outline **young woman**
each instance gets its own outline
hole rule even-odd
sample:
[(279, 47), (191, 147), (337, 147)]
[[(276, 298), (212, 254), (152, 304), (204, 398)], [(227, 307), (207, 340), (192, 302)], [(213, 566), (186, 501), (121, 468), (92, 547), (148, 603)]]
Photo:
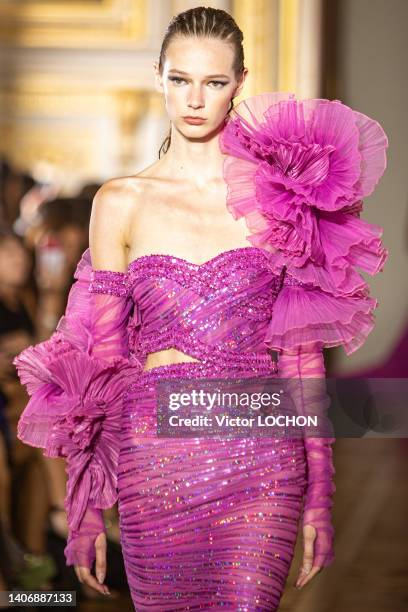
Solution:
[[(105, 536), (101, 510), (118, 502), (123, 553), (130, 590), (136, 610), (240, 609), (276, 611), (288, 573), (300, 524), (305, 553), (297, 582), (301, 588), (333, 560), (332, 495), (334, 491), (331, 438), (164, 438), (157, 435), (156, 383), (164, 379), (272, 377), (324, 379), (323, 348), (342, 345), (348, 354), (357, 349), (372, 328), (375, 303), (355, 265), (373, 274), (382, 268), (387, 254), (380, 241), (381, 229), (359, 219), (363, 197), (371, 193), (385, 167), (386, 137), (378, 123), (336, 101), (316, 100), (296, 101), (290, 93), (269, 93), (242, 102), (231, 115), (233, 100), (243, 89), (247, 72), (243, 62), (242, 34), (231, 16), (221, 10), (199, 7), (177, 15), (167, 29), (156, 70), (157, 84), (163, 95), (172, 128), (157, 162), (136, 175), (107, 181), (94, 197), (89, 248), (79, 263), (66, 311), (51, 339), (22, 353), (14, 362), (32, 397), (20, 421), (19, 436), (28, 443), (45, 448), (46, 455), (67, 457), (68, 484), (66, 502), (70, 531), (66, 548), (67, 564), (73, 565), (80, 581), (106, 593)], [(298, 406), (309, 399), (294, 390)], [(324, 392), (312, 402), (325, 407)], [(96, 556), (96, 577), (90, 573)]]

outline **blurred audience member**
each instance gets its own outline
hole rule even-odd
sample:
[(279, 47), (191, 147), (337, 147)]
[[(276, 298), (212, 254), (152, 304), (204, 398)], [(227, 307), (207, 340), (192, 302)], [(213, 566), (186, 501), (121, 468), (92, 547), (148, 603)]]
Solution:
[[(42, 536), (44, 516), (41, 510), (45, 501), (38, 494), (38, 478), (32, 479), (41, 463), (39, 450), (20, 443), (16, 436), (17, 421), (27, 400), (26, 394), (21, 388), (11, 361), (15, 355), (34, 341), (35, 333), (31, 306), (27, 300), (25, 288), (29, 277), (31, 264), (30, 259), (20, 239), (9, 230), (2, 229), (0, 233), (0, 501), (0, 540), (1, 554), (0, 568), (1, 580), (9, 586), (18, 585), (26, 585), (39, 586), (54, 573), (55, 567), (50, 556), (40, 554), (45, 551), (45, 544)], [(30, 521), (23, 521), (17, 525), (12, 522), (18, 516), (23, 517), (28, 505), (30, 512)], [(21, 523), (22, 529), (19, 534), (23, 541), (25, 551), (14, 534)], [(17, 483), (25, 485), (21, 489), (16, 487), (15, 496), (12, 491), (12, 485)], [(22, 480), (15, 476), (19, 473), (23, 476)]]
[(48, 338), (54, 329), (65, 309), (68, 293), (73, 281), (73, 274), (82, 252), (88, 245), (89, 222), (92, 203), (88, 199), (70, 198), (60, 198), (43, 203), (39, 211), (40, 221), (36, 229), (35, 246), (35, 272), (36, 280), (39, 291), (39, 303), (38, 307), (39, 317), (37, 322), (38, 336), (40, 340)]
[(20, 215), (20, 204), (23, 197), (26, 194), (37, 184), (32, 176), (27, 173), (21, 172), (11, 167), (9, 163), (4, 159), (1, 160), (0, 185), (0, 222), (4, 225), (12, 226)]

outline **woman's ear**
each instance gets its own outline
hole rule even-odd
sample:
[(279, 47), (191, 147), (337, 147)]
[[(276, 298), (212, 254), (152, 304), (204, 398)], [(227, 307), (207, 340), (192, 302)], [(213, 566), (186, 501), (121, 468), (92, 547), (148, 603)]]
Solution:
[(155, 61), (153, 67), (154, 65), (155, 77), (155, 86), (157, 91), (163, 93), (163, 86), (162, 77), (160, 73), (158, 61)]
[(244, 69), (240, 78), (237, 86), (234, 93), (234, 98), (239, 96), (239, 95), (241, 92), (248, 74), (248, 68), (244, 68)]

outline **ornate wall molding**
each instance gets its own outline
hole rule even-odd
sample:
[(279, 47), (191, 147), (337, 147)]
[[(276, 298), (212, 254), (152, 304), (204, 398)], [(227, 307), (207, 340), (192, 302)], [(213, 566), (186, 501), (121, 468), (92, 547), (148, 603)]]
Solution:
[[(161, 94), (155, 93), (153, 63), (157, 59), (163, 34), (172, 13), (201, 3), (190, 0), (43, 0), (0, 1), (0, 28), (2, 36), (6, 29), (9, 42), (3, 38), (3, 61), (0, 65), (0, 149), (19, 167), (28, 170), (43, 162), (53, 165), (69, 189), (80, 176), (106, 178), (136, 171), (153, 162), (169, 126)], [(245, 61), (251, 72), (241, 97), (272, 90), (290, 90), (301, 96), (316, 95), (319, 70), (320, 8), (322, 0), (217, 0), (209, 4), (231, 11), (244, 33)]]
[(3, 0), (0, 4), (0, 36), (4, 44), (11, 44), (23, 47), (81, 47), (95, 48), (139, 46), (148, 37), (147, 22), (147, 0), (60, 0), (51, 2), (44, 0)]
[(321, 96), (322, 68), (322, 0), (279, 0), (279, 44), (278, 67), (278, 80), (277, 84), (278, 90), (295, 92), (300, 98), (317, 97)]
[(245, 65), (250, 69), (242, 97), (268, 91), (290, 91), (296, 93), (300, 98), (320, 96), (321, 70), (321, 46), (322, 0), (233, 0), (233, 15), (244, 34)]
[(276, 34), (278, 30), (278, 6), (276, 0), (233, 0), (232, 13), (244, 35), (244, 46), (245, 64), (249, 71), (243, 94), (236, 101), (248, 96), (275, 89), (277, 80), (277, 54), (278, 48)]

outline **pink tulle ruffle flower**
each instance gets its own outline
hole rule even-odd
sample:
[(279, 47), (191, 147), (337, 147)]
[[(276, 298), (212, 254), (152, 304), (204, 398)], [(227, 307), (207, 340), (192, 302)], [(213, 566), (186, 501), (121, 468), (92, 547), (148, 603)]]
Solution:
[[(69, 398), (72, 406), (62, 418), (57, 418), (53, 426), (53, 431), (51, 434), (51, 445), (57, 447), (76, 447), (81, 451), (87, 451), (89, 461), (92, 457), (92, 450), (94, 446), (98, 442), (103, 426), (107, 406), (107, 402), (102, 399), (89, 397), (85, 398), (79, 396)], [(52, 452), (50, 446), (48, 451)]]
[(386, 167), (387, 136), (378, 122), (336, 100), (316, 99), (296, 100), (293, 93), (273, 92), (251, 97), (243, 101), (233, 110), (220, 136), (220, 150), (227, 155), (224, 161), (224, 176), (227, 186), (227, 207), (235, 219), (244, 216), (251, 233), (247, 238), (252, 245), (270, 252), (270, 269), (275, 275), (284, 272), (286, 285), (275, 306), (275, 313), (265, 341), (270, 348), (292, 348), (296, 346), (310, 346), (315, 342), (328, 346), (343, 344), (347, 353), (357, 349), (373, 326), (372, 312), (377, 302), (369, 297), (369, 287), (357, 268), (373, 275), (382, 269), (389, 253), (380, 240), (384, 229), (360, 218), (364, 198), (372, 193)]
[[(245, 215), (252, 234), (249, 239), (252, 244), (280, 254), (287, 264), (306, 269), (298, 276), (299, 280), (317, 285), (319, 281), (308, 265), (328, 267), (333, 266), (343, 270), (351, 264), (347, 257), (353, 256), (352, 250), (364, 248), (369, 255), (369, 261), (359, 260), (365, 270), (372, 273), (381, 268), (387, 254), (380, 244), (378, 227), (356, 222), (362, 207), (362, 199), (373, 191), (385, 168), (387, 137), (378, 123), (337, 100), (313, 99), (299, 101), (290, 93), (268, 93), (248, 99), (239, 104), (223, 130), (220, 140), (221, 150), (233, 156), (225, 160), (225, 175), (228, 186), (228, 207), (235, 217)], [(339, 235), (344, 231), (346, 238), (343, 252), (336, 250)], [(359, 236), (359, 229), (364, 226), (365, 231)], [(349, 235), (354, 233), (354, 245)]]

